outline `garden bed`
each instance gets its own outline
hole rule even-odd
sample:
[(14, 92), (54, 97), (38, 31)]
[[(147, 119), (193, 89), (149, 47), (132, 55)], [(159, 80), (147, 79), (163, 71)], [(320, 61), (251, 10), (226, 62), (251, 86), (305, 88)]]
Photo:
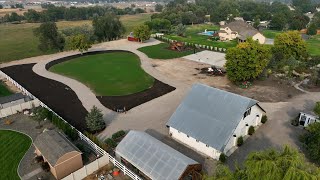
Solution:
[(16, 81), (31, 93), (38, 98), (44, 103), (61, 116), (73, 126), (80, 131), (86, 130), (85, 116), (87, 115), (87, 110), (83, 107), (81, 102), (78, 98), (74, 91), (69, 87), (59, 82), (49, 79), (40, 76), (33, 72), (32, 68), (35, 64), (27, 64), (25, 65), (19, 65), (2, 68), (1, 70), (12, 78)]

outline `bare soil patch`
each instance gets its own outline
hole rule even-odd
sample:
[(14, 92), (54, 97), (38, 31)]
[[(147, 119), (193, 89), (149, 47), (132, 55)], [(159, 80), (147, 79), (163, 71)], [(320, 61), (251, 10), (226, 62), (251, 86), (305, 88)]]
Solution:
[(262, 102), (279, 102), (286, 101), (290, 98), (303, 93), (296, 89), (287, 82), (278, 78), (272, 76), (264, 81), (257, 80), (253, 82), (253, 86), (247, 89), (243, 89), (234, 84), (227, 79), (227, 76), (209, 76), (205, 73), (203, 73), (204, 68), (210, 67), (210, 65), (202, 63), (198, 63), (180, 58), (175, 59), (164, 61), (158, 60), (154, 60), (153, 64), (156, 69), (165, 74), (170, 78), (173, 78), (185, 83), (191, 85), (195, 83), (202, 83), (214, 87), (252, 98)]
[(2, 68), (1, 70), (12, 78), (16, 81), (31, 93), (38, 98), (72, 125), (80, 131), (86, 130), (85, 117), (88, 113), (75, 93), (71, 88), (59, 82), (49, 79), (40, 76), (33, 72), (32, 67), (36, 64), (27, 64), (25, 65), (19, 65)]

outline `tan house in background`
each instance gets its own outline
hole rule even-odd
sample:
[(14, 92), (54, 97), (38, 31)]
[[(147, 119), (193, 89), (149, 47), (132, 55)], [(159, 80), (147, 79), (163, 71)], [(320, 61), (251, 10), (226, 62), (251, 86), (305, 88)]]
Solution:
[(218, 36), (219, 36), (221, 41), (227, 41), (231, 40), (238, 39), (239, 42), (245, 42), (247, 38), (251, 37), (255, 40), (257, 40), (260, 44), (264, 44), (266, 40), (266, 38), (256, 29), (252, 27), (252, 26), (241, 20), (237, 20), (230, 23), (221, 26), (219, 31), (218, 32)]
[(59, 180), (67, 176), (73, 172), (83, 167), (81, 152), (65, 137), (61, 134), (54, 130), (50, 130), (44, 132), (39, 135), (33, 143), (36, 149), (36, 154), (39, 156), (43, 156), (44, 161), (49, 164), (51, 173), (55, 176), (55, 178)]

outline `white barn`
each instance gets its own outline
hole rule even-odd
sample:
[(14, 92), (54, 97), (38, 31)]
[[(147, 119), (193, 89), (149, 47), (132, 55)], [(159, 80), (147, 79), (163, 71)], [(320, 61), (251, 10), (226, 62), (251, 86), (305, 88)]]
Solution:
[(258, 101), (232, 93), (200, 84), (194, 84), (191, 90), (176, 110), (167, 123), (167, 127), (169, 128), (169, 133), (172, 138), (211, 158), (218, 159), (221, 153), (229, 155), (236, 149), (236, 142), (238, 137), (248, 135), (248, 130), (250, 126), (256, 127), (261, 124), (261, 119), (265, 112), (258, 104)]

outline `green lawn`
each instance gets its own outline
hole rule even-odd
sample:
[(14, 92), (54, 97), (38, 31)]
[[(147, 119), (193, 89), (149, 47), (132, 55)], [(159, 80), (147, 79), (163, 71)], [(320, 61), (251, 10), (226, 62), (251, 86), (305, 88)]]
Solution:
[(12, 94), (13, 94), (7, 87), (4, 82), (0, 82), (0, 97), (8, 96)]
[(161, 43), (157, 45), (156, 45), (139, 48), (138, 50), (146, 54), (149, 58), (158, 59), (170, 59), (182, 57), (193, 53), (194, 52), (193, 50), (189, 50), (180, 52), (179, 51), (175, 51), (168, 49), (169, 45), (170, 44), (165, 43)]
[(81, 82), (85, 84), (97, 94), (95, 95), (110, 96), (118, 96), (127, 95), (139, 92), (152, 87), (154, 82), (154, 78), (145, 72), (141, 67), (140, 60), (138, 56), (134, 54), (127, 52), (114, 52), (112, 53), (108, 53), (84, 56), (58, 64), (50, 68), (50, 71), (66, 76), (76, 79)]
[(277, 35), (283, 32), (275, 30), (270, 30), (266, 29), (264, 30), (263, 31), (263, 35), (267, 38), (274, 39), (276, 36)]
[(320, 56), (320, 35), (317, 35), (310, 38), (310, 39), (306, 41), (307, 43), (307, 49), (309, 54), (313, 56)]
[[(45, 53), (38, 50), (38, 46), (39, 42), (38, 38), (33, 35), (33, 29), (39, 27), (40, 23), (27, 23), (25, 24), (0, 24), (0, 63), (31, 57), (42, 55), (46, 54), (55, 53), (54, 51)], [(122, 22), (126, 29), (126, 33), (123, 35), (126, 36), (132, 30), (134, 26), (141, 24), (148, 20), (150, 20), (151, 14), (138, 14), (136, 15), (125, 15), (120, 17), (121, 22)], [(67, 27), (78, 26), (86, 24), (92, 25), (92, 22), (88, 20), (84, 20), (82, 21), (63, 21), (57, 22), (57, 25), (60, 30)]]
[(237, 43), (236, 41), (223, 42), (215, 41), (208, 40), (209, 36), (204, 35), (200, 35), (197, 33), (204, 32), (206, 28), (208, 32), (209, 31), (214, 31), (219, 30), (219, 27), (214, 25), (201, 24), (203, 25), (198, 25), (188, 26), (186, 32), (185, 37), (178, 36), (171, 34), (173, 35), (166, 35), (164, 36), (170, 39), (185, 42), (191, 43), (204, 45), (208, 46), (212, 46), (222, 48), (227, 48), (234, 47), (238, 44)]
[(18, 179), (20, 179), (17, 173), (18, 166), (21, 160), (29, 148), (31, 144), (31, 139), (27, 136), (23, 134), (12, 131), (6, 130), (0, 130), (0, 179), (20, 180)]

